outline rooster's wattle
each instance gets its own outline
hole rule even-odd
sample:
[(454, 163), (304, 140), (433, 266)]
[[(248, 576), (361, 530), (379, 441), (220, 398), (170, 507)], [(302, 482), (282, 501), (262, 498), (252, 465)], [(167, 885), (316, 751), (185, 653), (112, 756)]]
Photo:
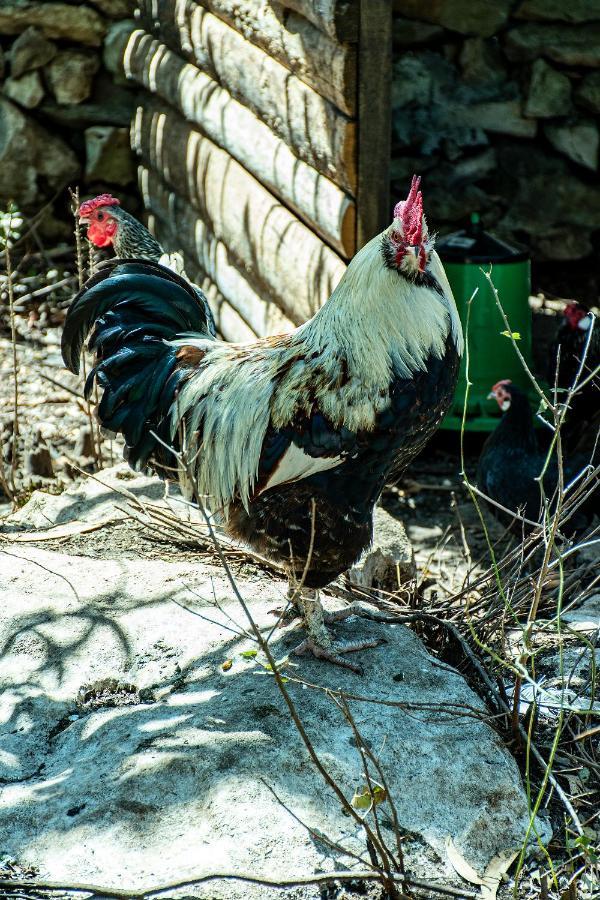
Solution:
[[(195, 292), (185, 280), (157, 264), (143, 261), (113, 262), (97, 274), (74, 299), (68, 314), (62, 341), (64, 363), (76, 373), (83, 341), (91, 330), (90, 346), (97, 356), (86, 390), (96, 381), (103, 393), (97, 414), (104, 428), (124, 434), (130, 464), (139, 469), (150, 465), (164, 475), (178, 464), (165, 445), (184, 451), (193, 470), (196, 496), (206, 498), (212, 511), (220, 514), (226, 532), (283, 565), (298, 580), (306, 570), (305, 587), (320, 589), (353, 564), (372, 539), (373, 508), (390, 473), (400, 474), (437, 429), (452, 400), (463, 343), (461, 327), (450, 287), (426, 227), (418, 178), (414, 179), (407, 200), (396, 205), (393, 223), (356, 254), (329, 300), (312, 319), (290, 333), (237, 345), (213, 340), (208, 334), (206, 314)], [(327, 619), (317, 598), (303, 592), (298, 600), (308, 628), (308, 639), (298, 648), (344, 665), (339, 654), (361, 646), (334, 647), (325, 626)]]

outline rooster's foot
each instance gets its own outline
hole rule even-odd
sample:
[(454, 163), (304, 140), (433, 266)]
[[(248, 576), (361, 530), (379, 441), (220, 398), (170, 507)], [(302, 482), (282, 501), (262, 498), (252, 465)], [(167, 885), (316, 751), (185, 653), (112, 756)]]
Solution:
[(355, 642), (331, 643), (329, 647), (323, 646), (309, 636), (293, 650), (294, 655), (304, 655), (310, 653), (316, 658), (328, 661), (343, 668), (348, 669), (362, 676), (363, 670), (360, 665), (354, 664), (343, 658), (343, 654), (351, 653), (373, 648), (386, 642), (382, 639), (375, 639)]
[(364, 670), (358, 665), (352, 664), (342, 657), (346, 654), (356, 652), (366, 649), (376, 647), (385, 642), (382, 638), (355, 642), (334, 643), (326, 627), (326, 623), (341, 621), (353, 615), (364, 613), (364, 608), (359, 604), (353, 604), (341, 610), (326, 613), (321, 604), (318, 592), (305, 589), (296, 598), (295, 603), (303, 618), (307, 633), (306, 639), (292, 651), (296, 655), (303, 655), (310, 652), (315, 658), (325, 660), (359, 674)]

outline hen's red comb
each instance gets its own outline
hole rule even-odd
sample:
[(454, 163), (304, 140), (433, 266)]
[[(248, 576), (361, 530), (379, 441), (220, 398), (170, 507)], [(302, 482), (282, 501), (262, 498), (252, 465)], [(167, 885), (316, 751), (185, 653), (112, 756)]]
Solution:
[(505, 379), (498, 381), (492, 388), (492, 392), (494, 392), (495, 393), (497, 389), (504, 387), (508, 385), (513, 384), (512, 383), (511, 379)]
[(398, 203), (394, 210), (394, 218), (400, 219), (404, 238), (410, 245), (415, 246), (421, 243), (422, 237), (423, 201), (421, 192), (419, 189), (421, 180), (420, 176), (413, 175), (411, 187), (406, 200)]
[(79, 218), (88, 217), (96, 209), (103, 206), (121, 205), (119, 199), (113, 197), (108, 192), (86, 201), (80, 205), (79, 212)]

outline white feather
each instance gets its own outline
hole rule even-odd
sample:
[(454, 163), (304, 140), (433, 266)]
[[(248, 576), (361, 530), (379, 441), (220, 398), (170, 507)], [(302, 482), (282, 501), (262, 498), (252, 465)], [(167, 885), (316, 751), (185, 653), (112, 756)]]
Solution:
[(334, 468), (344, 461), (344, 457), (340, 456), (334, 457), (313, 457), (292, 443), (281, 459), (278, 465), (265, 486), (259, 493), (263, 492), (274, 486), (300, 480), (322, 471)]

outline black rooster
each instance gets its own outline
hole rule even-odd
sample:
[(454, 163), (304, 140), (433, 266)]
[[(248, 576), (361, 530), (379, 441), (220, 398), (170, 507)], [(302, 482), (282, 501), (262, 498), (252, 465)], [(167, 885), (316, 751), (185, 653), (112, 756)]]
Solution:
[[(490, 509), (499, 520), (517, 532), (530, 531), (532, 526), (515, 517), (514, 512), (535, 523), (543, 521), (547, 503), (550, 514), (556, 508), (558, 477), (557, 456), (552, 456), (540, 486), (538, 479), (545, 465), (547, 454), (539, 449), (530, 404), (524, 392), (508, 380), (502, 380), (493, 386), (490, 397), (494, 397), (503, 413), (501, 421), (485, 442), (479, 461), (477, 473), (477, 484), (480, 490), (494, 501), (509, 510), (509, 514), (490, 503)], [(599, 492), (597, 478), (594, 491), (584, 504), (565, 521), (562, 531), (566, 534), (580, 533), (587, 529), (598, 509)], [(566, 487), (580, 474), (590, 460), (578, 455), (564, 460), (564, 483)]]

